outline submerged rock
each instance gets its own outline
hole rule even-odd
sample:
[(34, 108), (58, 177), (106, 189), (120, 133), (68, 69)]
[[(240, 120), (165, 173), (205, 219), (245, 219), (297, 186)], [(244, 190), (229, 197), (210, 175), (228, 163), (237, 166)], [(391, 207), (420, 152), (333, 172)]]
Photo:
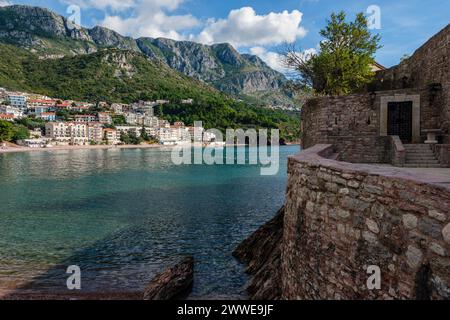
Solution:
[(284, 206), (282, 207), (273, 219), (262, 226), (248, 238), (238, 245), (233, 254), (238, 260), (248, 265), (246, 272), (252, 276), (247, 289), (250, 299), (255, 300), (276, 300), (281, 298), (281, 284), (280, 269), (281, 247), (283, 232)]
[(179, 263), (171, 267), (154, 277), (147, 286), (144, 291), (144, 300), (170, 300), (186, 298), (192, 290), (194, 267), (194, 261), (193, 257), (187, 257)]

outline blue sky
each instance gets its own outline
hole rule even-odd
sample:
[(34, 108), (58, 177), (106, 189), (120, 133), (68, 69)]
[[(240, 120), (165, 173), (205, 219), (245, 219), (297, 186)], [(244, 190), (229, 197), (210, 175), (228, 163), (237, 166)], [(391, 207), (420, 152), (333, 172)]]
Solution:
[(106, 26), (126, 35), (135, 36), (167, 37), (179, 40), (190, 40), (205, 43), (230, 42), (241, 52), (257, 54), (273, 67), (280, 69), (278, 53), (284, 42), (295, 42), (300, 49), (314, 51), (320, 40), (318, 33), (331, 13), (344, 9), (352, 19), (357, 12), (364, 12), (373, 16), (374, 11), (367, 13), (369, 6), (374, 5), (379, 7), (381, 28), (372, 31), (381, 34), (383, 48), (378, 51), (376, 57), (377, 61), (386, 66), (396, 65), (404, 54), (411, 54), (430, 37), (450, 23), (450, 0), (400, 0), (396, 1), (378, 0), (280, 0), (274, 1), (256, 0), (72, 0), (0, 0), (0, 6), (8, 3), (44, 6), (66, 16), (72, 16), (67, 11), (70, 5), (77, 5), (80, 9), (80, 22), (82, 26), (91, 27), (97, 24)]

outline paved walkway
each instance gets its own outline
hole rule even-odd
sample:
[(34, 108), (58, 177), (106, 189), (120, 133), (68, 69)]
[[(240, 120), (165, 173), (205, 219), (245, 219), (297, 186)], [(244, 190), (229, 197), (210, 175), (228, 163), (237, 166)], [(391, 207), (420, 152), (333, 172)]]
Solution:
[(414, 174), (418, 174), (422, 176), (424, 175), (431, 181), (438, 184), (443, 185), (444, 185), (450, 188), (450, 168), (405, 168), (401, 167), (403, 168), (396, 168), (403, 172), (414, 175)]

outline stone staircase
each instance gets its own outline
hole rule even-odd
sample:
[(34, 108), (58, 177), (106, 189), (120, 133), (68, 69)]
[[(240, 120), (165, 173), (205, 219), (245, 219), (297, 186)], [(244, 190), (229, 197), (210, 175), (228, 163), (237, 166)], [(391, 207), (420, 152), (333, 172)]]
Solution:
[(431, 148), (430, 144), (403, 144), (406, 151), (406, 158), (405, 162), (404, 167), (416, 167), (433, 168), (437, 168), (441, 167), (439, 161), (436, 157)]

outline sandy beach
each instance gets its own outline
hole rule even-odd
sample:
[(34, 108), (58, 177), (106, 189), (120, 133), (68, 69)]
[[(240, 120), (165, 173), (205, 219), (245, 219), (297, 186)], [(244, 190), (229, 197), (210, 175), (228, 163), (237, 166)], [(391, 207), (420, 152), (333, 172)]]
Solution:
[(9, 146), (4, 149), (0, 148), (0, 154), (6, 153), (27, 152), (51, 151), (70, 150), (105, 150), (109, 149), (113, 150), (120, 149), (145, 149), (152, 148), (161, 149), (165, 149), (169, 150), (175, 146), (168, 146), (153, 144), (143, 144), (141, 145), (96, 145), (74, 146), (56, 146), (48, 148), (48, 147), (44, 148), (38, 147), (34, 148), (17, 146)]
[[(168, 145), (152, 144), (130, 145), (87, 145), (65, 146), (41, 147), (33, 147), (33, 148), (14, 145), (10, 143), (7, 147), (0, 147), (0, 154), (8, 153), (27, 152), (37, 152), (48, 151), (48, 152), (64, 150), (105, 150), (112, 149), (110, 150), (125, 149), (147, 149), (151, 148), (165, 150), (170, 150), (175, 147), (184, 145)], [(190, 146), (194, 147), (205, 146), (197, 143), (194, 143)], [(242, 144), (236, 144), (234, 145), (225, 145), (226, 147), (235, 146), (246, 146)], [(215, 147), (221, 147), (220, 145)]]

